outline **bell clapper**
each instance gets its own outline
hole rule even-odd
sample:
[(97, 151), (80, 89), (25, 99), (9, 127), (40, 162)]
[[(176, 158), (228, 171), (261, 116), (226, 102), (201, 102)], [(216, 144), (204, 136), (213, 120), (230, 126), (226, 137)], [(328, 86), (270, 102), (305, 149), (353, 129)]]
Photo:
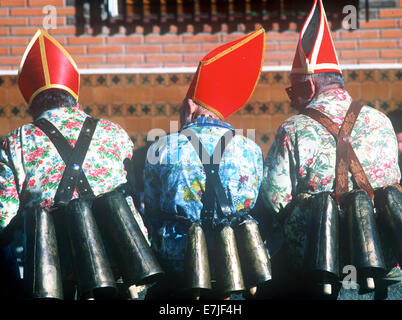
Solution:
[(130, 299), (135, 300), (133, 299), (138, 299), (138, 293), (136, 285), (131, 285), (128, 289), (130, 295)]
[(201, 294), (200, 295), (200, 290), (195, 289), (193, 292), (193, 293), (195, 300), (198, 300), (196, 301), (200, 300), (200, 296)]
[(374, 278), (370, 277), (366, 278), (366, 285), (367, 289), (374, 290), (375, 288)]
[(332, 285), (330, 284), (323, 284), (322, 289), (322, 291), (324, 295), (328, 295), (328, 296), (332, 294)]
[(249, 292), (253, 297), (257, 292), (257, 286), (253, 287), (252, 286), (249, 290)]

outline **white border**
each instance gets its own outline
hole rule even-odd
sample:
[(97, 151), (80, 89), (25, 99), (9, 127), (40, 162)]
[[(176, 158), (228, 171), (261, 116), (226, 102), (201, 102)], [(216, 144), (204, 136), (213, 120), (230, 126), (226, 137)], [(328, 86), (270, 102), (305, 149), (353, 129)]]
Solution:
[[(181, 73), (195, 73), (197, 68), (198, 67), (189, 67), (171, 68), (165, 67), (167, 68), (110, 68), (88, 69), (79, 69), (80, 74), (90, 75), (93, 74), (158, 74)], [(342, 65), (340, 70), (353, 70), (382, 69), (402, 69), (402, 63), (396, 63), (392, 64), (356, 64)], [(262, 72), (289, 71), (291, 71), (291, 66), (262, 66)], [(4, 76), (17, 75), (19, 70), (0, 70), (0, 76)]]

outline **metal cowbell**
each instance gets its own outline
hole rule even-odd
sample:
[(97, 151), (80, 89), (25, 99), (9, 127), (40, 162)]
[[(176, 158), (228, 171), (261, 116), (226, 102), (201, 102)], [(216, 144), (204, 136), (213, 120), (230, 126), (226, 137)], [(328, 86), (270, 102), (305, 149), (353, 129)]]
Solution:
[(193, 223), (188, 230), (184, 258), (184, 269), (187, 288), (197, 290), (211, 290), (212, 288), (207, 246), (205, 236), (202, 227), (197, 223)]
[(369, 291), (374, 290), (375, 286), (374, 279), (385, 275), (385, 266), (375, 219), (374, 215), (373, 204), (366, 191), (359, 190), (350, 193), (345, 200), (345, 205), (347, 209), (348, 233), (349, 248), (351, 256), (351, 263), (357, 268), (358, 281), (361, 285), (363, 291)]
[(115, 190), (97, 197), (94, 201), (94, 209), (96, 218), (101, 228), (101, 231), (108, 243), (108, 246), (113, 247), (116, 251), (116, 263), (122, 275), (124, 282), (128, 285), (140, 285), (149, 284), (159, 280), (164, 274), (164, 273), (151, 248), (139, 226), (123, 194), (119, 190)]
[(248, 288), (254, 287), (260, 284), (268, 282), (272, 279), (271, 262), (259, 231), (258, 225), (255, 220), (250, 218), (243, 221), (238, 225), (234, 229), (239, 252), (240, 259), (245, 283)]
[(241, 267), (234, 230), (229, 226), (224, 226), (216, 230), (215, 229), (216, 259), (215, 263), (216, 269), (216, 280), (218, 289), (224, 293), (234, 293), (244, 291), (245, 287)]
[(388, 227), (391, 234), (392, 241), (392, 245), (394, 249), (395, 255), (398, 261), (399, 265), (402, 265), (402, 190), (401, 186), (397, 185), (392, 185), (384, 188), (378, 196), (381, 198), (379, 202), (378, 200), (380, 209), (385, 221), (386, 227)]
[(104, 246), (103, 241), (93, 214), (91, 207), (92, 202), (81, 199), (75, 199), (70, 201), (64, 211), (73, 255), (73, 259), (79, 287), (80, 294), (92, 294), (96, 299), (101, 298), (110, 298), (114, 296), (116, 292), (116, 284)]
[(309, 200), (311, 209), (311, 217), (308, 230), (306, 251), (305, 251), (303, 271), (313, 282), (313, 287), (319, 286), (321, 290), (320, 294), (329, 295), (333, 294), (333, 287), (339, 279), (339, 210), (336, 202), (328, 192), (322, 192), (312, 196)]
[(26, 208), (24, 211), (24, 288), (27, 299), (63, 299), (63, 293), (62, 280), (56, 234), (52, 215), (40, 206)]

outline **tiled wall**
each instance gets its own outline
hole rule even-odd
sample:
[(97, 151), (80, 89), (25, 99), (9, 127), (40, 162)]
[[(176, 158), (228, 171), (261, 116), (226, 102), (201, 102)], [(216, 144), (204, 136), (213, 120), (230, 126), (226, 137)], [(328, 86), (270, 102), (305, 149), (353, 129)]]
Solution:
[[(170, 121), (178, 120), (180, 103), (185, 95), (192, 78), (191, 72), (181, 74), (114, 74), (82, 75), (79, 101), (86, 112), (94, 116), (110, 119), (122, 125), (133, 139), (137, 150), (147, 144), (147, 135), (151, 129), (159, 128), (167, 132), (177, 129)], [(255, 130), (255, 140), (261, 147), (265, 155), (272, 142), (275, 132), (280, 124), (294, 112), (290, 107), (284, 88), (288, 86), (288, 72), (263, 72), (252, 97), (247, 105), (239, 111), (227, 119), (235, 128), (242, 129), (246, 135), (249, 128)], [(402, 109), (402, 70), (392, 69), (388, 70), (345, 70), (344, 73), (347, 89), (356, 100), (370, 105), (386, 113), (397, 108)], [(26, 106), (16, 84), (16, 76), (1, 76), (0, 81), (0, 136), (3, 136), (13, 129), (31, 120), (26, 111)]]

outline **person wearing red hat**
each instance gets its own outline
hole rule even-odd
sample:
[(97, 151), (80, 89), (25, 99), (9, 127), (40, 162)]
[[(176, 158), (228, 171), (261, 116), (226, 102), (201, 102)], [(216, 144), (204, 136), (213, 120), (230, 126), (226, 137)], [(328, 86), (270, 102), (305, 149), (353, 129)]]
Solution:
[[(0, 156), (0, 225), (2, 230), (7, 227), (23, 206), (29, 207), (39, 205), (46, 210), (63, 201), (68, 203), (70, 200), (84, 197), (92, 199), (127, 183), (126, 161), (132, 158), (134, 144), (121, 126), (108, 120), (92, 118), (80, 109), (78, 102), (80, 79), (78, 68), (69, 53), (51, 36), (43, 30), (38, 30), (29, 44), (22, 59), (18, 74), (18, 86), (28, 106), (28, 111), (32, 116), (34, 121), (15, 129), (5, 137)], [(80, 140), (81, 130), (85, 125), (86, 133), (91, 132), (92, 137), (81, 165), (73, 163), (73, 170), (78, 169), (80, 178), (75, 187), (59, 188), (71, 155), (76, 153), (74, 148)], [(145, 236), (147, 232), (140, 215), (135, 208), (132, 197), (128, 196), (127, 201)]]
[[(225, 213), (231, 215), (252, 209), (257, 197), (262, 176), (262, 155), (260, 147), (253, 141), (239, 134), (235, 134), (235, 129), (224, 120), (247, 103), (258, 81), (263, 61), (265, 38), (265, 31), (260, 29), (244, 37), (218, 47), (206, 55), (200, 62), (180, 109), (180, 121), (181, 127), (178, 133), (172, 133), (161, 137), (151, 145), (148, 150), (145, 168), (145, 183), (144, 196), (146, 221), (148, 219), (152, 243), (167, 274), (166, 281), (148, 290), (148, 299), (162, 298), (169, 299), (194, 297), (185, 293), (184, 273), (184, 253), (190, 223), (203, 223), (207, 208), (212, 207), (212, 220), (218, 216), (215, 210), (214, 200), (207, 195), (213, 186), (222, 185), (220, 201), (225, 202)], [(211, 242), (210, 235), (206, 233), (211, 269), (216, 261), (213, 257), (214, 246)], [(206, 158), (219, 174), (214, 182), (208, 183), (210, 167), (206, 163)], [(213, 159), (209, 158), (214, 153)]]
[[(275, 246), (280, 248), (277, 257), (288, 250), (284, 265), (289, 271), (286, 276), (290, 279), (292, 274), (297, 278), (302, 267), (306, 242), (308, 213), (300, 211), (286, 217), (287, 209), (298, 194), (305, 193), (334, 192), (339, 203), (344, 193), (357, 188), (364, 189), (372, 198), (374, 189), (397, 183), (400, 178), (398, 159), (397, 143), (390, 120), (381, 112), (367, 105), (363, 106), (353, 104), (354, 100), (344, 88), (344, 80), (330, 32), (323, 5), (321, 0), (315, 0), (302, 28), (290, 75), (291, 87), (286, 89), (291, 105), (300, 113), (286, 120), (279, 128), (264, 163), (264, 177), (261, 188), (261, 198), (266, 210), (266, 216), (275, 221), (276, 230), (283, 234), (283, 243), (279, 242)], [(351, 135), (337, 140), (322, 122), (334, 128), (335, 136), (344, 123), (348, 113), (352, 116), (357, 114)], [(348, 174), (348, 169), (339, 162), (345, 153), (337, 152), (337, 144), (338, 140), (338, 150), (349, 142), (353, 149), (350, 153), (352, 175)]]

